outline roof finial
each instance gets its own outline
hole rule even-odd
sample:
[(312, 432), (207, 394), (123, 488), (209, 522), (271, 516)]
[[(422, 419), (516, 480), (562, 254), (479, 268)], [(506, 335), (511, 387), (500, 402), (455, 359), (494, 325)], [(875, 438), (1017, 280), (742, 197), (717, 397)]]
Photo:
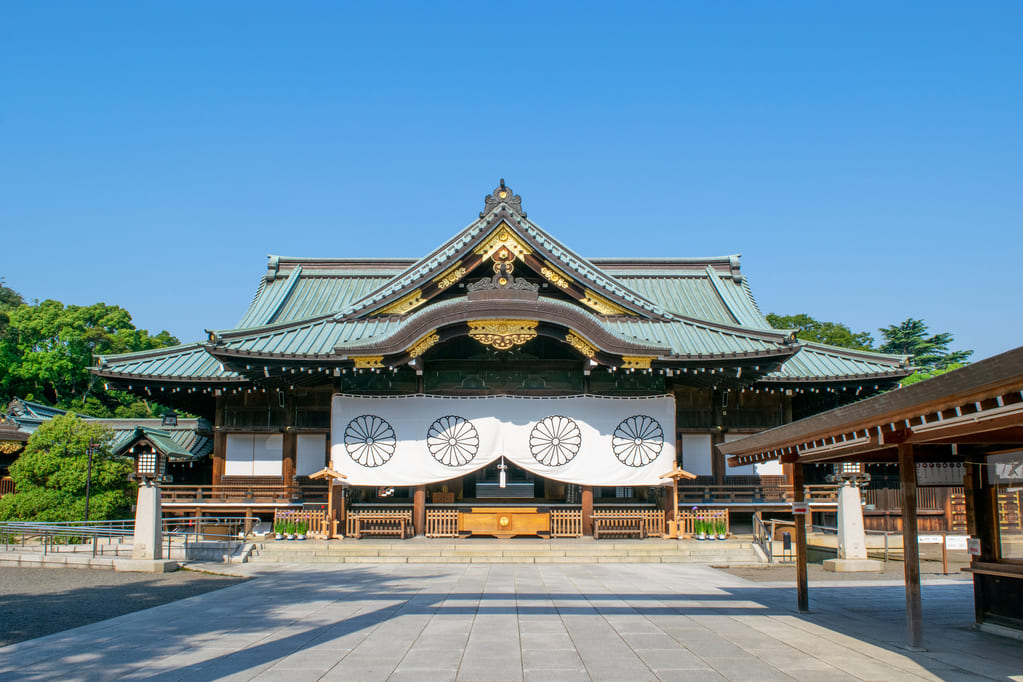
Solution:
[(520, 196), (514, 194), (512, 190), (506, 186), (505, 180), (501, 177), (499, 186), (492, 194), (485, 197), (485, 204), (484, 211), (480, 213), (480, 218), (496, 209), (499, 205), (503, 204), (523, 217), (526, 217), (526, 213), (522, 209)]

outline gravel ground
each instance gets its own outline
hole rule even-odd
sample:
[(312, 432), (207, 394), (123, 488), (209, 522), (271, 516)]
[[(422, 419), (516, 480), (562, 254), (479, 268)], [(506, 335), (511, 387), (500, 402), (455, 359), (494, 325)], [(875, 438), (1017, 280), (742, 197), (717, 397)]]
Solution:
[[(904, 580), (904, 565), (902, 561), (889, 561), (885, 564), (883, 573), (837, 573), (824, 571), (823, 565), (810, 563), (807, 567), (808, 580), (811, 587), (815, 581), (856, 581), (879, 580)], [(761, 566), (741, 567), (719, 567), (719, 569), (733, 575), (757, 582), (795, 582), (795, 564), (766, 564)], [(948, 565), (948, 575), (942, 575), (942, 561), (920, 560), (921, 577), (940, 577), (968, 581), (972, 580), (972, 574), (960, 570), (969, 566), (969, 561), (955, 561), (950, 558)]]
[(181, 570), (167, 574), (122, 573), (104, 570), (37, 568), (3, 568), (0, 572), (0, 647), (189, 597), (236, 584), (245, 580), (240, 578), (199, 573)]

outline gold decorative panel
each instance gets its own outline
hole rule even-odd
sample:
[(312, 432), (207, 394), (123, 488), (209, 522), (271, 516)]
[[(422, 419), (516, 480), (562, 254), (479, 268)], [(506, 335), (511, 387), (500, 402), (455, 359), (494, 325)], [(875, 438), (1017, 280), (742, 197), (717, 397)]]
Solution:
[(501, 249), (506, 249), (511, 254), (520, 259), (531, 253), (531, 249), (524, 243), (517, 236), (506, 223), (502, 222), (489, 237), (476, 247), (475, 253), (482, 255), (484, 260), (491, 257)]
[(466, 268), (462, 266), (461, 260), (441, 275), (433, 280), (438, 290), (442, 290), (451, 286), (459, 281), (467, 272)]
[(620, 306), (602, 297), (590, 290), (586, 290), (586, 295), (581, 299), (581, 302), (594, 310), (599, 314), (604, 315), (631, 315), (628, 311)]
[(507, 350), (516, 345), (521, 345), (536, 337), (538, 321), (532, 320), (492, 319), (488, 320), (468, 320), (469, 329), (469, 336), (484, 344), (499, 350)]
[(426, 335), (412, 346), (409, 351), (410, 358), (416, 358), (420, 356), (439, 342), (440, 338), (438, 333), (435, 331)]
[(595, 354), (595, 348), (582, 337), (577, 334), (573, 331), (569, 331), (566, 335), (566, 342), (585, 356), (591, 359)]
[(389, 304), (378, 310), (376, 314), (381, 315), (403, 315), (411, 311), (425, 302), (422, 296), (421, 290), (417, 289), (411, 293)]
[(571, 283), (571, 279), (562, 272), (549, 263), (545, 261), (545, 266), (541, 268), (541, 275), (544, 277), (556, 286), (563, 289), (567, 289)]
[(354, 356), (350, 358), (354, 363), (355, 368), (365, 369), (378, 368), (383, 368), (383, 356)]
[(649, 369), (651, 366), (651, 362), (656, 358), (645, 356), (623, 356), (622, 361), (623, 359), (622, 369)]

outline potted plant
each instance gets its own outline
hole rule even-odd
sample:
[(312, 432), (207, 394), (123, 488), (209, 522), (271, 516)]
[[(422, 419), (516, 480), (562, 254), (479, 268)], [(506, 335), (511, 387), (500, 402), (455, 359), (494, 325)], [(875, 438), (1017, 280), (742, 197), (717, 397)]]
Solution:
[(274, 526), (275, 540), (282, 540), (285, 538), (286, 528), (286, 524), (283, 520), (279, 520), (275, 522)]
[(305, 540), (307, 535), (308, 527), (308, 523), (304, 521), (301, 521), (296, 524), (296, 535), (298, 540)]
[(288, 540), (295, 540), (296, 536), (296, 525), (293, 521), (289, 521), (286, 525), (286, 534)]

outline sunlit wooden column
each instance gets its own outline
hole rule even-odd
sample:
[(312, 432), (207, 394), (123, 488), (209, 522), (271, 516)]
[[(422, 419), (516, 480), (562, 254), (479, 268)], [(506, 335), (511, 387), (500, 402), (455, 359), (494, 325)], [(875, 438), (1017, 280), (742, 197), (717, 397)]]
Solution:
[(582, 521), (582, 534), (585, 536), (592, 536), (593, 532), (593, 486), (581, 486), (581, 493)]
[(413, 511), (413, 520), (414, 532), (417, 537), (425, 534), (426, 502), (426, 485), (421, 485), (414, 488)]
[[(796, 550), (796, 572), (797, 602), (798, 610), (805, 613), (809, 611), (807, 565), (807, 528), (804, 515), (798, 515), (794, 514)], [(793, 503), (805, 504), (804, 481), (804, 466), (797, 462), (792, 464)]]
[(902, 492), (902, 516), (907, 628), (908, 643), (911, 648), (920, 648), (922, 644), (922, 619), (917, 512), (917, 500), (915, 462), (912, 443), (900, 443), (898, 447), (899, 469)]

